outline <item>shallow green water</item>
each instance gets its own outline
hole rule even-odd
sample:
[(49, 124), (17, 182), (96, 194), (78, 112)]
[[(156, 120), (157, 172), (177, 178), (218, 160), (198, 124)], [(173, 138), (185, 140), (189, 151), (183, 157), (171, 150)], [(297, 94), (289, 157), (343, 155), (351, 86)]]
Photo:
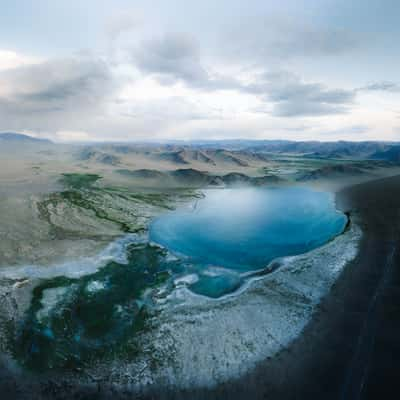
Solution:
[(98, 272), (75, 279), (63, 277), (48, 279), (34, 289), (33, 300), (24, 320), (19, 327), (14, 345), (15, 354), (24, 365), (36, 371), (54, 368), (77, 368), (97, 358), (109, 355), (113, 352), (137, 352), (134, 341), (127, 347), (127, 339), (134, 337), (137, 332), (145, 328), (146, 309), (146, 290), (158, 286), (167, 280), (171, 273), (177, 273), (182, 269), (178, 261), (168, 261), (164, 250), (148, 244), (139, 244), (128, 247), (128, 261), (127, 265), (111, 262)]

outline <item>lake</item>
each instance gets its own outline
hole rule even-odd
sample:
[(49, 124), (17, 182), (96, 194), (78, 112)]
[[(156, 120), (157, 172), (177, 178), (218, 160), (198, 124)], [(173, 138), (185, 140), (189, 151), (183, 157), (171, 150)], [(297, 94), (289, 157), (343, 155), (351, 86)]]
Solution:
[(213, 189), (204, 191), (204, 197), (189, 206), (165, 214), (154, 220), (150, 227), (150, 239), (177, 254), (186, 257), (197, 266), (194, 272), (197, 277), (190, 287), (192, 291), (214, 297), (218, 297), (240, 285), (244, 274), (265, 268), (275, 258), (300, 254), (319, 247), (342, 232), (347, 222), (347, 217), (336, 209), (333, 194), (304, 188), (292, 187), (290, 188), (265, 188)]
[[(204, 198), (155, 219), (150, 226), (149, 233), (150, 240), (163, 246), (155, 246), (145, 238), (128, 235), (115, 241), (96, 259), (76, 260), (45, 271), (53, 272), (53, 276), (44, 275), (33, 292), (31, 304), (26, 311), (14, 343), (13, 352), (22, 364), (36, 371), (48, 369), (78, 368), (96, 357), (104, 357), (108, 350), (128, 354), (137, 352), (135, 334), (145, 329), (147, 316), (154, 304), (152, 295), (162, 289), (165, 297), (177, 290), (189, 290), (193, 294), (217, 299), (237, 291), (251, 275), (272, 272), (268, 265), (276, 258), (303, 253), (322, 245), (343, 231), (348, 217), (335, 209), (334, 196), (330, 193), (300, 188), (246, 189), (217, 189), (204, 191)], [(101, 268), (92, 268), (102, 261), (107, 260)], [(37, 267), (28, 271), (40, 273), (43, 269)], [(87, 271), (83, 274), (74, 272)]]

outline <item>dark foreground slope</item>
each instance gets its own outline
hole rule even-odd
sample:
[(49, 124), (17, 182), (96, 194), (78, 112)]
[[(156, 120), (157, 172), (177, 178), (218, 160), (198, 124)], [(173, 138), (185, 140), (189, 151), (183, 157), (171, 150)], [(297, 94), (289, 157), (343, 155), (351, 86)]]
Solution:
[[(280, 399), (336, 399), (345, 400), (388, 398), (398, 398), (400, 389), (400, 274), (400, 177), (394, 177), (351, 187), (339, 193), (337, 199), (340, 208), (351, 213), (353, 220), (357, 220), (364, 233), (359, 254), (353, 262), (348, 265), (328, 296), (322, 303), (314, 318), (301, 337), (286, 350), (273, 359), (262, 363), (251, 373), (237, 381), (231, 382), (214, 390), (179, 394), (179, 399)], [(177, 398), (176, 394), (171, 394), (163, 398)]]

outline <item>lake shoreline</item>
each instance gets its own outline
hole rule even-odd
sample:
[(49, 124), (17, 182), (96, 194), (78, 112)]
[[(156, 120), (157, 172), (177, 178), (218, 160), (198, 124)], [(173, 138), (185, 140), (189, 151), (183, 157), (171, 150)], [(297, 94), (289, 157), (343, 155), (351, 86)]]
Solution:
[[(352, 359), (354, 351), (370, 300), (374, 295), (380, 275), (375, 269), (376, 262), (384, 258), (388, 253), (398, 232), (390, 230), (393, 215), (400, 207), (393, 202), (400, 191), (400, 177), (396, 177), (354, 186), (337, 193), (337, 206), (344, 212), (350, 211), (355, 222), (361, 226), (363, 233), (358, 256), (345, 267), (329, 293), (318, 306), (312, 319), (301, 334), (287, 347), (274, 356), (258, 363), (256, 367), (237, 379), (232, 379), (211, 389), (196, 389), (180, 391), (163, 389), (152, 393), (151, 398), (164, 399), (219, 399), (223, 398), (238, 399), (291, 399), (316, 398), (333, 399), (340, 398)], [(49, 383), (42, 388), (47, 391), (52, 390), (61, 398), (68, 398), (73, 393), (89, 393), (97, 399), (120, 398), (132, 398), (132, 392), (124, 394), (116, 389), (103, 390), (92, 385), (87, 389), (54, 383), (51, 390)], [(380, 200), (391, 206), (390, 210), (380, 218), (376, 209), (379, 190), (390, 190), (393, 196), (383, 196)], [(3, 378), (0, 384), (5, 389), (5, 393), (15, 394), (18, 386), (16, 381)], [(18, 397), (14, 396), (8, 398), (28, 398), (26, 393)], [(52, 398), (50, 394), (43, 394), (43, 398)], [(368, 203), (369, 207), (362, 207), (363, 202)]]
[[(396, 250), (393, 261), (394, 269), (386, 289), (386, 297), (379, 301), (377, 309), (372, 311), (380, 323), (376, 333), (377, 341), (368, 361), (369, 373), (366, 374), (361, 398), (372, 399), (382, 397), (388, 398), (398, 393), (397, 381), (400, 377), (400, 373), (394, 362), (399, 359), (400, 349), (394, 344), (400, 333), (399, 321), (393, 322), (393, 308), (398, 311), (400, 302), (399, 288), (400, 284), (399, 269), (400, 262), (398, 249), (399, 237), (399, 229), (393, 224), (394, 218), (400, 215), (400, 205), (396, 200), (400, 195), (400, 175), (352, 186), (341, 190), (336, 196), (338, 207), (344, 212), (349, 212), (364, 231), (357, 257), (347, 265), (329, 293), (319, 305), (312, 319), (303, 332), (293, 343), (274, 357), (264, 361), (240, 379), (232, 380), (211, 390), (197, 390), (184, 392), (163, 397), (167, 399), (245, 399), (287, 400), (319, 398), (328, 399), (353, 399), (355, 391), (360, 389), (358, 377), (364, 372), (357, 369), (364, 368), (365, 360), (358, 360), (356, 351), (371, 304), (384, 274), (384, 262), (392, 253), (394, 245)], [(395, 293), (389, 286), (397, 287)], [(385, 293), (385, 287), (381, 290)]]

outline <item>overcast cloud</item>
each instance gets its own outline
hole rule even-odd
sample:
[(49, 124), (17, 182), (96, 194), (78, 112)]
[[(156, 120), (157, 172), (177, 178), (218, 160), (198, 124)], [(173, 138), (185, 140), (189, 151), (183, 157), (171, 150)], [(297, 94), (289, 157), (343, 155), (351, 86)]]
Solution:
[[(61, 0), (56, 3), (5, 0), (0, 17), (0, 131), (15, 130), (62, 140), (112, 140), (233, 138), (346, 139), (358, 140), (378, 138), (398, 139), (398, 104), (400, 93), (398, 70), (399, 54), (395, 51), (394, 38), (400, 38), (400, 30), (395, 15), (400, 16), (400, 6), (391, 1), (352, 2), (352, 7), (342, 0), (284, 0), (280, 2), (250, 1), (245, 4), (237, 0), (190, 2), (179, 0), (148, 2), (119, 0), (108, 2), (89, 0), (84, 5), (76, 0)], [(67, 22), (74, 20), (74, 28)]]
[(394, 82), (388, 81), (380, 81), (382, 82), (377, 82), (369, 84), (359, 89), (361, 91), (383, 91), (395, 93), (400, 93), (400, 84)]

